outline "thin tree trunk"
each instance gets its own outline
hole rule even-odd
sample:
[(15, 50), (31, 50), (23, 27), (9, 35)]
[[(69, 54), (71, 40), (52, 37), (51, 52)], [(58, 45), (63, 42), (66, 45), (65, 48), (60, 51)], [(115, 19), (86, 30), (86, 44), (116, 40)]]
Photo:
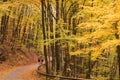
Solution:
[(88, 79), (92, 78), (90, 77), (91, 73), (91, 51), (88, 55), (88, 62), (87, 67), (88, 71), (86, 73), (86, 78)]
[[(59, 44), (59, 40), (58, 39), (55, 43), (55, 47), (56, 61), (56, 67), (57, 75), (61, 74), (59, 73), (60, 71), (60, 64), (59, 60), (60, 62), (60, 57), (59, 48), (60, 48)], [(59, 32), (58, 34), (59, 30), (59, 26), (58, 24), (59, 18), (59, 13), (60, 15), (59, 11), (60, 9), (59, 4), (59, 0), (56, 0), (56, 32), (58, 33), (55, 33), (55, 37), (56, 39), (60, 37)]]
[(1, 35), (2, 33), (1, 43), (4, 43), (4, 41), (6, 38), (8, 26), (9, 16), (7, 16), (6, 14), (2, 16), (1, 25)]
[[(2, 36), (1, 40), (1, 44), (5, 42), (3, 41), (6, 39), (7, 31), (8, 26), (9, 16), (8, 16), (5, 14), (4, 14), (1, 19), (1, 32)], [(7, 2), (7, 0), (3, 0), (3, 2)]]

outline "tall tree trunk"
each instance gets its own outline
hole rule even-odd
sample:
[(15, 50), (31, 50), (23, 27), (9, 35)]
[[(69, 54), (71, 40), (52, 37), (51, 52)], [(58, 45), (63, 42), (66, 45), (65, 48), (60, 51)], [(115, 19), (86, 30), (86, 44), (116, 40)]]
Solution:
[[(45, 24), (45, 16), (44, 12), (45, 12), (44, 6), (45, 4), (45, 0), (41, 0), (42, 13), (42, 27), (43, 31), (42, 29), (43, 33), (43, 40), (46, 41), (46, 37)], [(46, 65), (46, 73), (50, 73), (48, 71), (48, 65), (47, 54), (46, 49), (47, 51), (46, 45), (44, 45), (44, 53)]]
[(52, 56), (51, 55), (52, 59), (52, 67), (51, 71), (52, 69), (52, 74), (54, 74), (55, 70), (55, 49), (54, 38), (54, 34), (53, 21), (53, 15), (52, 17), (53, 12), (52, 7), (49, 0), (47, 1), (48, 3), (48, 13), (49, 21), (50, 25), (49, 23), (50, 27), (50, 39), (54, 40), (52, 41), (54, 42), (50, 43), (51, 50)]
[[(59, 48), (60, 48), (59, 44), (59, 40), (58, 39), (55, 43), (55, 47), (56, 61), (56, 67), (57, 75), (59, 75), (60, 69), (60, 57)], [(59, 0), (56, 0), (56, 32), (55, 30), (56, 34), (55, 32), (55, 38), (59, 38), (60, 37), (59, 32), (59, 24), (58, 26), (59, 17), (60, 13), (59, 12), (60, 9), (59, 4)]]
[[(119, 70), (118, 75), (119, 73), (119, 80), (120, 78), (120, 45), (117, 45), (116, 48), (117, 55), (118, 67)], [(117, 20), (114, 24), (113, 22), (113, 26), (115, 30), (115, 37), (118, 41), (119, 40), (118, 27), (118, 22)]]

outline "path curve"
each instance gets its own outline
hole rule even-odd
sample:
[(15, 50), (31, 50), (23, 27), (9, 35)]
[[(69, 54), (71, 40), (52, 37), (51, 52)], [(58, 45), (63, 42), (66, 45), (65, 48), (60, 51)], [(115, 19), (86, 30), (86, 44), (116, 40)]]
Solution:
[(31, 69), (36, 69), (39, 65), (40, 64), (35, 64), (33, 65), (25, 66), (10, 72), (3, 76), (0, 80), (20, 80), (20, 78), (21, 74), (22, 74), (27, 71)]

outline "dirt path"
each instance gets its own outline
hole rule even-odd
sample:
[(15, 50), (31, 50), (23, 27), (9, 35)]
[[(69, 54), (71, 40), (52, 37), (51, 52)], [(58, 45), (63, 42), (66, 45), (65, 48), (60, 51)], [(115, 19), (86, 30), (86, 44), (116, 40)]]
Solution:
[(20, 80), (20, 75), (29, 70), (34, 69), (38, 67), (38, 64), (34, 64), (34, 65), (25, 66), (10, 72), (2, 77), (0, 80)]

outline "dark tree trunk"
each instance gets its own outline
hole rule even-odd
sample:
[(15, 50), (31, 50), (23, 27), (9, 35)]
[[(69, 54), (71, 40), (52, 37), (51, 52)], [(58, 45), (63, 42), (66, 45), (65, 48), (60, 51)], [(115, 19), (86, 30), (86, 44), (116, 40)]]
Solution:
[[(55, 45), (54, 47), (55, 43), (54, 45), (54, 34), (53, 21), (53, 15), (52, 17), (53, 12), (52, 7), (49, 0), (48, 1), (48, 14), (50, 26), (50, 39), (52, 39), (53, 40), (52, 44), (51, 42), (50, 44), (52, 55), (52, 75), (55, 71)], [(51, 35), (51, 33), (52, 33), (52, 34)]]
[(117, 48), (116, 52), (117, 52), (118, 59), (118, 63), (119, 73), (119, 80), (120, 78), (120, 45), (119, 45), (115, 48)]
[(1, 43), (4, 43), (4, 41), (6, 38), (8, 26), (9, 16), (7, 16), (6, 14), (2, 16), (1, 23), (1, 35), (2, 33)]
[[(117, 57), (118, 65), (119, 73), (118, 71), (119, 76), (119, 80), (120, 78), (120, 45), (117, 45), (116, 47)], [(114, 24), (113, 22), (113, 26), (116, 32), (115, 33), (115, 37), (118, 41), (119, 40), (118, 27), (118, 23), (117, 20)]]
[(91, 51), (88, 56), (88, 60), (87, 69), (88, 69), (86, 73), (86, 78), (88, 79), (92, 78), (90, 77), (91, 73)]
[[(43, 40), (45, 41), (46, 40), (46, 36), (45, 25), (45, 16), (44, 12), (45, 12), (44, 6), (45, 4), (45, 0), (41, 0), (42, 13), (42, 27), (43, 31), (42, 29), (43, 33)], [(46, 45), (44, 45), (44, 53), (46, 65), (46, 73), (50, 73), (48, 71), (48, 65), (47, 54), (46, 49), (47, 51)]]
[[(58, 75), (60, 71), (60, 63), (59, 60), (60, 62), (60, 58), (59, 47), (60, 49), (59, 42), (61, 41), (57, 40), (55, 43), (55, 47), (56, 61), (56, 70)], [(57, 34), (56, 32), (55, 37), (55, 38), (59, 38), (60, 36), (58, 32), (59, 32), (59, 27), (58, 23), (59, 19), (59, 13), (60, 15), (59, 11), (60, 9), (59, 4), (59, 0), (56, 0), (56, 26), (57, 24), (56, 29)]]

